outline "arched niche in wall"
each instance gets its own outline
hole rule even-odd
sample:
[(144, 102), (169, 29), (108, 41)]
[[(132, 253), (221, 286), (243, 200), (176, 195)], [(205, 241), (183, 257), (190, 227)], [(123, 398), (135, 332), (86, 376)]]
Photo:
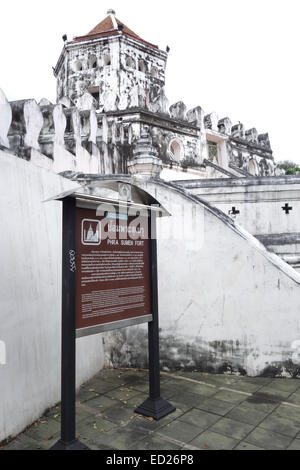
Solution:
[(257, 164), (255, 161), (256, 160), (251, 159), (249, 163), (248, 171), (251, 175), (256, 176), (258, 175), (258, 171)]
[(151, 76), (154, 78), (158, 78), (158, 71), (157, 67), (153, 66), (152, 65), (151, 72)]
[(126, 59), (126, 66), (130, 68), (135, 69), (135, 62), (133, 58), (129, 56), (127, 56)]
[(184, 151), (183, 146), (180, 140), (178, 139), (172, 139), (170, 142), (169, 147), (169, 151), (171, 155), (171, 156), (174, 160), (179, 161), (183, 159), (184, 157)]
[(81, 71), (83, 68), (82, 62), (79, 60), (77, 60), (73, 62), (72, 67), (73, 71), (76, 72)]
[(215, 163), (219, 164), (219, 152), (218, 143), (214, 141), (207, 140), (207, 146), (208, 160)]
[(89, 59), (88, 60), (88, 68), (91, 69), (96, 68), (97, 66), (97, 57), (94, 55), (90, 55)]
[(110, 66), (111, 64), (111, 56), (109, 50), (105, 50), (103, 53), (103, 62), (104, 66)]
[(268, 172), (268, 167), (267, 163), (265, 159), (261, 159), (259, 163), (259, 176), (267, 176)]
[(138, 62), (138, 70), (144, 73), (148, 72), (147, 71), (147, 65), (144, 59), (140, 59)]

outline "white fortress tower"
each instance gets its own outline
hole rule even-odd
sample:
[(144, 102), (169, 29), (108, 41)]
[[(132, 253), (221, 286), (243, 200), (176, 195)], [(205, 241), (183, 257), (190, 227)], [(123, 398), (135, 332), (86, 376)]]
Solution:
[[(85, 107), (88, 99), (94, 98), (93, 107), (104, 112), (129, 109), (135, 107), (146, 108), (154, 112), (161, 110), (164, 97), (165, 72), (167, 57), (167, 53), (161, 50), (156, 46), (144, 40), (117, 19), (113, 10), (108, 10), (108, 16), (87, 34), (83, 36), (75, 37), (73, 41), (66, 42), (54, 71), (57, 81), (57, 103), (65, 96), (70, 100), (70, 104), (80, 108)], [(168, 105), (166, 101), (165, 106), (166, 113), (168, 110)]]

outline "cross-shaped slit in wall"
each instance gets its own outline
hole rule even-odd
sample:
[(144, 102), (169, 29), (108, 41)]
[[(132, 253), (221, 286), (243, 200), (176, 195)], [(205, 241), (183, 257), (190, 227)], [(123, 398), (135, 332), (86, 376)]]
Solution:
[(288, 202), (287, 204), (286, 202), (285, 206), (282, 207), (282, 210), (284, 210), (286, 214), (290, 214), (288, 213), (293, 210), (293, 207), (289, 206)]
[(240, 211), (235, 208), (237, 207), (232, 207), (232, 209), (228, 211), (229, 215), (235, 216), (234, 217), (235, 219), (236, 215), (240, 214)]

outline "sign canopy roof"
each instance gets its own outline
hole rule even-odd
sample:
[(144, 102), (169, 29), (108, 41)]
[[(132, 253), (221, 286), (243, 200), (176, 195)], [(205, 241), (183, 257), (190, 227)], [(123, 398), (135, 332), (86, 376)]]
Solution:
[[(171, 215), (152, 195), (141, 188), (127, 181), (117, 179), (103, 179), (100, 177), (99, 179), (92, 181), (86, 186), (78, 186), (75, 188), (54, 196), (44, 202), (56, 200), (62, 201), (66, 198), (74, 198), (79, 201), (86, 201), (86, 204), (90, 204), (94, 205), (102, 202), (122, 205), (140, 208), (145, 208), (157, 213), (159, 217)], [(129, 190), (125, 200), (122, 193), (125, 189)]]

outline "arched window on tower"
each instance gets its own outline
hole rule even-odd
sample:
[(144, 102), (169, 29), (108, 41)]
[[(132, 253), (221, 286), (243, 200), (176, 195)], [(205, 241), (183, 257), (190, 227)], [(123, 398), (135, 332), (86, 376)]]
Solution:
[(129, 56), (127, 56), (126, 59), (126, 66), (133, 69), (135, 68), (135, 62), (133, 58)]
[(104, 67), (105, 66), (110, 66), (111, 64), (111, 57), (109, 52), (105, 52), (103, 58)]
[(89, 69), (92, 69), (97, 67), (97, 57), (94, 55), (92, 55), (89, 57), (88, 64)]
[(73, 64), (73, 69), (75, 72), (80, 71), (82, 70), (83, 66), (82, 67), (82, 62), (80, 60), (76, 60)]
[(170, 142), (170, 148), (169, 146), (171, 156), (174, 160), (178, 161), (182, 160), (184, 156), (181, 142), (176, 139), (175, 139)]
[(151, 75), (153, 78), (157, 78), (158, 76), (158, 70), (154, 65), (151, 69)]
[(144, 73), (148, 72), (147, 71), (147, 66), (146, 62), (142, 59), (140, 59), (138, 63), (138, 70)]

